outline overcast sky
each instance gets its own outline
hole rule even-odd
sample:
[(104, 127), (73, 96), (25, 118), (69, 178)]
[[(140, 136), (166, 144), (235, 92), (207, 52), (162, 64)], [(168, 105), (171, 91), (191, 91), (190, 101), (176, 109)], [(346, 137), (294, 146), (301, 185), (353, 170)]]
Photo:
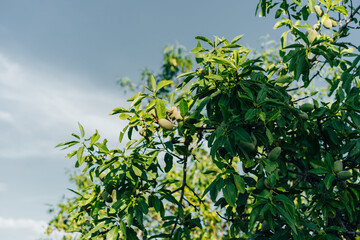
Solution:
[(77, 121), (81, 122), (89, 135), (97, 128), (101, 135), (109, 139), (113, 146), (117, 144), (118, 135), (123, 125), (119, 118), (107, 114), (114, 108), (125, 104), (123, 93), (116, 84), (116, 80), (120, 77), (126, 76), (135, 81), (139, 79), (141, 70), (146, 67), (158, 72), (162, 59), (162, 50), (165, 45), (178, 42), (189, 50), (196, 46), (195, 36), (204, 35), (211, 39), (214, 35), (231, 39), (240, 34), (245, 34), (240, 43), (252, 47), (260, 47), (260, 37), (270, 33), (270, 39), (277, 40), (280, 33), (272, 30), (275, 21), (271, 18), (257, 18), (254, 14), (257, 0), (232, 0), (216, 1), (212, 0), (182, 1), (160, 0), (150, 1), (140, 0), (136, 1), (112, 0), (103, 1), (88, 0), (84, 1), (76, 0), (2, 0), (0, 4), (0, 183), (0, 240), (31, 240), (39, 238), (50, 217), (47, 213), (48, 203), (57, 203), (63, 194), (70, 194), (67, 188), (71, 186), (65, 173), (65, 169), (74, 167), (74, 160), (63, 159), (66, 152), (53, 147), (59, 143), (70, 138), (70, 133), (77, 131)]

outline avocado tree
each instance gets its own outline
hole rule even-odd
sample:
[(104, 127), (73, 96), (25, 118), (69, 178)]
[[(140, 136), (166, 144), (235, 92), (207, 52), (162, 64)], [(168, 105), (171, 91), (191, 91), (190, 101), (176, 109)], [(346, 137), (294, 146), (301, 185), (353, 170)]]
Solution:
[[(239, 44), (241, 35), (231, 40), (217, 37), (213, 40), (197, 35), (198, 45), (191, 51), (197, 64), (189, 71), (190, 61), (181, 56), (166, 55), (164, 74), (155, 75), (147, 74), (145, 89), (129, 99), (129, 107), (117, 107), (111, 112), (128, 123), (118, 138), (124, 148), (108, 149), (107, 140), (101, 138), (98, 131), (88, 137), (80, 124), (80, 135), (73, 134), (74, 139), (58, 146), (76, 148), (67, 155), (76, 159), (76, 167), (81, 167), (83, 172), (80, 190), (74, 191), (77, 195), (60, 206), (60, 210), (48, 227), (78, 233), (81, 239), (360, 239), (360, 187), (359, 183), (360, 147), (360, 62), (359, 48), (350, 40), (351, 33), (360, 27), (358, 19), (360, 6), (358, 2), (350, 0), (261, 0), (256, 11), (263, 17), (273, 13), (279, 20), (274, 27), (284, 29), (277, 54), (251, 54), (251, 50)], [(312, 90), (312, 84), (326, 86), (326, 92), (317, 92)]]

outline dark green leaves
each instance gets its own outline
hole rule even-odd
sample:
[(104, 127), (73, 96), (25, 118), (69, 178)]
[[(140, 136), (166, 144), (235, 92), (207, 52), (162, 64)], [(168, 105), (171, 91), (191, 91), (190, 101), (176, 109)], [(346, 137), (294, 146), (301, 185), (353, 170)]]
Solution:
[[(81, 232), (81, 237), (109, 239), (138, 239), (138, 234), (147, 239), (167, 238), (176, 239), (193, 239), (202, 236), (208, 239), (217, 239), (221, 236), (234, 239), (245, 237), (251, 239), (289, 239), (346, 238), (342, 225), (355, 232), (359, 231), (360, 220), (356, 217), (360, 209), (359, 169), (360, 165), (360, 92), (359, 87), (360, 57), (356, 51), (351, 52), (347, 38), (358, 21), (341, 15), (340, 19), (349, 19), (349, 25), (338, 28), (332, 32), (324, 30), (323, 25), (316, 26), (315, 4), (320, 4), (324, 11), (323, 19), (356, 10), (343, 1), (283, 1), (259, 0), (257, 11), (263, 16), (270, 15), (271, 8), (276, 10), (275, 17), (282, 18), (274, 27), (287, 30), (281, 34), (280, 54), (271, 47), (256, 56), (249, 54), (251, 50), (236, 43), (242, 38), (238, 36), (230, 41), (224, 38), (215, 37), (214, 42), (203, 36), (196, 37), (199, 41), (192, 51), (198, 64), (192, 72), (186, 72), (179, 52), (166, 52), (161, 74), (144, 74), (146, 82), (145, 91), (131, 96), (129, 108), (118, 107), (113, 110), (126, 125), (120, 134), (119, 140), (123, 141), (126, 132), (129, 140), (113, 149), (104, 138), (102, 142), (97, 131), (86, 139), (84, 128), (79, 124), (80, 134), (72, 134), (73, 140), (57, 145), (65, 148), (74, 147), (67, 156), (76, 156), (76, 167), (82, 166), (83, 174), (75, 181), (78, 188), (75, 197), (66, 204), (60, 205), (61, 210), (53, 225), (67, 232), (76, 231)], [(175, 72), (180, 73), (176, 91), (170, 93), (170, 86), (176, 81)], [(310, 29), (317, 36), (308, 38), (303, 32)], [(288, 33), (295, 37), (293, 44), (286, 44)], [(329, 90), (319, 91), (315, 87), (329, 84)], [(200, 41), (209, 44), (209, 50), (202, 47)], [(311, 109), (304, 108), (306, 102), (311, 102)], [(339, 160), (343, 166), (333, 167)], [(168, 132), (165, 122), (169, 123)], [(316, 83), (314, 88), (309, 84)]]
[(166, 153), (164, 158), (165, 164), (165, 172), (169, 172), (171, 169), (173, 165), (173, 156), (168, 153)]
[(233, 183), (228, 178), (225, 183), (225, 185), (222, 191), (223, 191), (224, 197), (227, 202), (230, 206), (235, 207), (235, 204), (237, 196), (237, 192), (235, 187)]

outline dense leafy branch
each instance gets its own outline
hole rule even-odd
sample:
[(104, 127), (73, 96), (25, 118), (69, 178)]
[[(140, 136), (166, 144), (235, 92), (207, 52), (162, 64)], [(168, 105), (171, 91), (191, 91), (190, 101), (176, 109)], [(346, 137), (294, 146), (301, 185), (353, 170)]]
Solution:
[(360, 109), (359, 50), (349, 38), (351, 31), (359, 26), (359, 7), (354, 8), (352, 0), (310, 0), (306, 1), (260, 0), (257, 10), (262, 17), (275, 10), (275, 18), (280, 18), (274, 28), (286, 27), (277, 50), (266, 49), (258, 55), (239, 44), (242, 35), (230, 40), (217, 37), (211, 40), (203, 36), (194, 37), (199, 43), (191, 50), (197, 65), (178, 47), (165, 48), (162, 72), (156, 75), (146, 69), (143, 74), (144, 88), (127, 100), (131, 103), (127, 108), (117, 107), (111, 112), (127, 123), (119, 137), (120, 148), (108, 149), (106, 138), (101, 140), (98, 131), (86, 138), (84, 128), (79, 123), (80, 135), (72, 134), (75, 139), (58, 145), (67, 148), (75, 148), (66, 156), (76, 158), (76, 165), (83, 173), (77, 182), (76, 196), (58, 205), (58, 211), (49, 225), (49, 232), (52, 228), (80, 234), (81, 239), (293, 239), (357, 239), (360, 225), (360, 184)]

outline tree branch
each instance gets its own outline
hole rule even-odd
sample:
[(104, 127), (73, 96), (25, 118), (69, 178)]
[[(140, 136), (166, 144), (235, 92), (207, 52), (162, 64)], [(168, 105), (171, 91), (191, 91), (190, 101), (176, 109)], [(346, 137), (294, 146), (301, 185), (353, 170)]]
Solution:
[(344, 25), (339, 28), (338, 33), (340, 33), (347, 27), (350, 22), (354, 20), (354, 17), (356, 14), (360, 9), (360, 4), (351, 14), (349, 18), (346, 21)]
[[(187, 167), (187, 163), (188, 157), (186, 156), (184, 156), (183, 163), (184, 163), (183, 168), (183, 173), (182, 186), (180, 187), (181, 191), (181, 193), (179, 203), (179, 207), (183, 208), (182, 207), (182, 203), (184, 199), (185, 189), (186, 185)], [(179, 211), (178, 212), (177, 217), (174, 225), (170, 234), (170, 239), (171, 239), (176, 229), (180, 216)]]

